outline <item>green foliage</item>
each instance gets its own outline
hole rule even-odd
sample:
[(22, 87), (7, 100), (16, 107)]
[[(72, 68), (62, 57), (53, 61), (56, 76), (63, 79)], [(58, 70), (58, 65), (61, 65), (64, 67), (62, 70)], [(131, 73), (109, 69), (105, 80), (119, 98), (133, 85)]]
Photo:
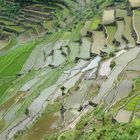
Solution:
[(70, 130), (72, 131), (67, 131), (63, 133), (63, 134), (59, 136), (59, 140), (73, 140), (74, 138), (74, 130)]
[[(15, 80), (18, 73), (22, 68), (24, 63), (26, 62), (26, 60), (32, 51), (33, 47), (34, 48), (36, 44), (35, 42), (32, 42), (28, 43), (24, 45), (22, 45), (15, 49), (10, 51), (11, 52), (4, 54), (6, 55), (0, 56), (0, 98), (9, 87), (10, 86), (12, 85), (14, 80)], [(15, 41), (15, 39), (13, 38), (14, 41), (11, 41), (11, 45), (10, 43), (7, 47), (10, 47)]]
[[(105, 118), (105, 122), (107, 123), (103, 123), (101, 118), (99, 117), (95, 119), (96, 120), (96, 124), (95, 122), (92, 123), (89, 121), (94, 119), (96, 115), (92, 118), (93, 119), (88, 120), (88, 125), (84, 125), (80, 128), (80, 132), (78, 129), (75, 130), (79, 132), (77, 133), (76, 132), (75, 138), (76, 138), (84, 140), (88, 139), (89, 140), (121, 140), (135, 140), (137, 137), (139, 133), (139, 121), (135, 121), (135, 123), (125, 124), (112, 123), (110, 119), (107, 118), (109, 118), (108, 114)], [(83, 133), (83, 130), (87, 130), (84, 128), (91, 128), (92, 125), (92, 129), (89, 131)], [(92, 114), (90, 114), (90, 116), (84, 119), (91, 118), (91, 117)], [(77, 134), (79, 135), (77, 136), (76, 136)], [(78, 128), (77, 126), (76, 128)]]
[(97, 129), (95, 133), (91, 134), (90, 133), (89, 140), (94, 136), (96, 139), (103, 140), (101, 139), (108, 140), (125, 140), (123, 139), (128, 140), (135, 140), (137, 138), (138, 132), (138, 127), (134, 126), (131, 124), (122, 125), (120, 124), (115, 124), (113, 125), (114, 124), (110, 125), (100, 128), (99, 130)]
[(1, 84), (0, 87), (0, 99), (2, 97), (4, 92), (8, 89), (9, 86), (12, 85), (12, 81), (16, 78), (12, 77), (14, 78), (7, 79), (3, 80), (5, 79), (1, 79), (0, 84)]
[(133, 111), (137, 105), (140, 100), (140, 95), (137, 96), (130, 101), (126, 106), (125, 109), (131, 111)]
[[(139, 96), (140, 90), (140, 78), (137, 78), (135, 81), (134, 86), (134, 90), (131, 92), (135, 95), (136, 93), (137, 97), (136, 95), (133, 99), (131, 99), (127, 105), (125, 107), (126, 110), (133, 111), (139, 103), (140, 101), (140, 94)], [(137, 96), (137, 94), (138, 94), (138, 95)], [(136, 111), (137, 111), (137, 110), (136, 109)]]
[(109, 57), (114, 57), (115, 55), (115, 53), (114, 52), (110, 52), (109, 55)]
[(110, 65), (110, 68), (113, 69), (114, 68), (116, 64), (115, 61), (112, 61)]
[(79, 24), (78, 24), (75, 29), (73, 29), (72, 33), (71, 40), (76, 41), (80, 41), (80, 30), (82, 29), (83, 25)]
[(15, 76), (21, 69), (27, 58), (31, 52), (32, 50), (35, 46), (35, 42), (31, 42), (29, 43), (24, 45), (20, 47), (19, 47), (16, 49), (3, 56), (0, 57), (0, 74), (1, 78), (3, 76)]
[(95, 30), (96, 30), (101, 21), (101, 19), (97, 16), (98, 17), (94, 17), (89, 28), (91, 28), (88, 30), (92, 30), (90, 31)]
[(20, 10), (19, 5), (18, 3), (9, 2), (5, 0), (0, 0), (0, 8), (3, 12), (5, 16), (9, 17), (13, 17), (19, 13), (19, 8)]
[(135, 126), (140, 127), (140, 119), (138, 118), (139, 119), (134, 119), (133, 123), (134, 123)]

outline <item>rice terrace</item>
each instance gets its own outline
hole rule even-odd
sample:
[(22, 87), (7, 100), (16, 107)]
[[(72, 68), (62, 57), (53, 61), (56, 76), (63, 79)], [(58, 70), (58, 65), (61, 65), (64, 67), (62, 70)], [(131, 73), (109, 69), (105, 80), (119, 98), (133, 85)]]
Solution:
[(0, 0), (0, 140), (140, 140), (140, 0)]

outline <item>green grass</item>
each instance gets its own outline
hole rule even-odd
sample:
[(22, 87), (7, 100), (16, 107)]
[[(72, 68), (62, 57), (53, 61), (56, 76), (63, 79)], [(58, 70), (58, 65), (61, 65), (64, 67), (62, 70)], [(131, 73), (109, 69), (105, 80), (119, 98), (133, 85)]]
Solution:
[[(27, 43), (23, 45), (18, 46), (16, 49), (14, 49), (2, 56), (0, 56), (0, 77), (9, 76), (16, 76), (17, 73), (21, 70), (23, 65), (26, 61), (28, 57), (32, 51), (41, 41), (42, 40), (42, 44), (44, 44), (48, 42), (54, 42), (60, 37), (60, 33), (55, 33), (47, 37), (47, 39), (43, 41), (41, 38), (41, 40), (32, 41)], [(15, 38), (12, 39), (14, 40), (12, 40), (10, 46), (9, 44), (9, 48), (13, 43), (14, 45), (15, 39)]]
[(100, 17), (96, 17), (98, 16), (94, 17), (89, 28), (89, 30), (94, 31), (92, 30), (96, 30), (101, 21)]
[(83, 27), (83, 25), (82, 24), (78, 24), (75, 29), (74, 28), (72, 32), (71, 39), (73, 41), (80, 41), (80, 32)]
[[(138, 95), (131, 100), (130, 101), (125, 107), (126, 110), (133, 111), (135, 108), (137, 104), (140, 100), (140, 95)], [(134, 87), (134, 88), (132, 92), (133, 95), (138, 94), (140, 91), (140, 78), (138, 78), (135, 80)]]
[(136, 14), (140, 15), (140, 10), (135, 10), (135, 14)]
[(54, 21), (49, 20), (51, 21), (45, 20), (43, 24), (43, 27), (48, 30), (51, 31), (52, 30), (53, 22)]
[[(3, 82), (2, 83), (0, 86), (0, 99), (2, 97), (4, 93), (12, 83), (12, 81), (16, 78), (12, 79), (14, 78), (11, 79), (7, 81)], [(0, 81), (0, 83), (1, 83), (1, 82)]]
[(12, 76), (17, 74), (21, 69), (23, 65), (26, 61), (26, 60), (32, 51), (33, 47), (34, 48), (36, 44), (35, 42), (31, 42), (29, 43), (28, 43), (24, 45), (20, 46), (16, 49), (11, 51), (7, 54), (3, 56), (0, 57), (0, 74), (1, 78), (3, 76)]
[(9, 37), (10, 39), (8, 43), (5, 47), (5, 49), (7, 49), (11, 48), (16, 45), (17, 41), (17, 40), (16, 36), (11, 36)]
[[(18, 74), (22, 68), (28, 57), (31, 53), (32, 51), (35, 47), (39, 47), (41, 45), (37, 45), (39, 44), (44, 45), (49, 42), (54, 42), (60, 37), (60, 33), (55, 33), (53, 34), (48, 36), (44, 38), (38, 39), (27, 43), (19, 46), (16, 48), (1, 56), (0, 57), (0, 91), (2, 102), (6, 99), (11, 96), (11, 93), (6, 93), (5, 91), (11, 86), (15, 87), (14, 85), (17, 85), (17, 89), (18, 88), (24, 83), (26, 79), (24, 78), (20, 80), (16, 79), (17, 72)], [(7, 77), (11, 77), (11, 79), (9, 80), (7, 80)], [(17, 81), (19, 82), (17, 84), (16, 80)], [(29, 74), (31, 73), (27, 74), (27, 75), (31, 75)], [(13, 84), (12, 86), (11, 84), (12, 82)], [(13, 41), (12, 41), (10, 42), (15, 42)], [(15, 44), (13, 43), (12, 43), (10, 44)], [(13, 92), (12, 96), (14, 94)], [(14, 37), (13, 40), (15, 39)], [(26, 75), (24, 76), (26, 77)]]
[[(37, 72), (32, 70), (31, 72), (27, 73), (21, 77), (17, 79), (16, 78), (15, 76), (11, 77), (3, 77), (0, 82), (1, 83), (0, 90), (0, 105), (6, 101), (11, 97), (15, 95), (17, 90), (21, 88), (25, 83), (27, 81), (34, 77)], [(15, 90), (14, 91), (14, 93), (12, 90), (12, 92), (9, 90), (7, 90), (11, 88), (10, 87)]]
[(138, 118), (136, 119), (134, 119), (133, 123), (135, 124), (133, 125), (140, 127), (140, 119)]
[[(16, 80), (16, 76), (20, 71), (22, 68), (28, 57), (32, 51), (36, 46), (39, 42), (37, 41), (34, 41), (27, 43), (23, 45), (21, 45), (7, 53), (1, 56), (0, 57), (0, 79), (1, 77), (0, 86), (0, 95), (1, 93), (0, 97), (2, 97), (7, 89), (9, 88), (14, 80)], [(10, 43), (8, 47), (10, 47), (15, 44), (15, 38), (12, 38)], [(11, 79), (7, 79), (7, 77), (11, 77)]]
[(6, 25), (17, 25), (15, 23), (6, 19), (4, 19), (0, 18), (0, 22), (5, 24)]
[(133, 111), (137, 105), (137, 104), (140, 100), (140, 95), (139, 95), (135, 97), (126, 105), (125, 109), (131, 111)]
[(116, 124), (112, 125), (102, 126), (102, 128), (98, 129), (96, 129), (93, 125), (93, 129), (95, 129), (95, 132), (94, 132), (90, 134), (88, 135), (90, 136), (83, 136), (83, 139), (94, 140), (100, 139), (101, 140), (113, 140), (115, 138), (117, 140), (136, 140), (139, 133), (139, 128), (135, 126), (134, 126), (131, 124), (122, 125), (120, 124)]
[[(15, 79), (16, 81), (16, 77), (17, 73), (19, 73), (22, 68), (28, 57), (32, 51), (36, 44), (35, 42), (30, 42), (30, 43), (17, 47), (19, 48), (14, 49), (2, 56), (0, 56), (0, 79), (1, 77), (0, 86), (0, 97), (2, 97), (7, 89), (11, 86), (14, 84), (12, 84)], [(10, 45), (14, 44), (14, 40), (9, 46), (10, 48)], [(2, 99), (4, 99), (3, 97)], [(10, 78), (7, 78), (8, 77)]]
[[(59, 140), (74, 140), (74, 130), (72, 130), (64, 132), (60, 137), (59, 135)], [(47, 138), (45, 139), (47, 140)]]
[(63, 33), (61, 38), (65, 40), (69, 39), (70, 37), (71, 39), (71, 34), (72, 36), (71, 32), (65, 32)]
[(16, 26), (6, 26), (6, 28), (16, 31), (17, 33), (24, 32), (26, 30), (21, 26), (14, 25)]

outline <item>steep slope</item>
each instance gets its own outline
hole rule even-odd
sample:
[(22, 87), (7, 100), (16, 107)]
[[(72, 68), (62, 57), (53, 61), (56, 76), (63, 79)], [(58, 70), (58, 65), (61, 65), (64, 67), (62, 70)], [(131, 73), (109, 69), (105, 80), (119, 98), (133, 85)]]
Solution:
[(139, 10), (130, 3), (133, 1), (127, 2), (117, 2), (106, 0), (94, 1), (82, 0), (46, 1), (48, 2), (34, 0), (30, 5), (24, 5), (21, 9), (18, 15), (13, 18), (7, 18), (6, 15), (1, 14), (0, 19), (0, 23), (2, 34), (2, 46), (0, 49), (0, 123), (0, 140), (12, 139), (19, 140), (36, 140), (49, 139), (54, 140), (56, 139), (61, 140), (65, 139), (70, 140), (86, 139), (91, 140), (98, 139), (103, 140), (108, 139), (112, 140), (137, 139), (140, 131), (139, 108), (139, 84), (140, 70), (139, 63), (140, 59), (139, 36), (139, 26), (138, 22), (139, 14)]

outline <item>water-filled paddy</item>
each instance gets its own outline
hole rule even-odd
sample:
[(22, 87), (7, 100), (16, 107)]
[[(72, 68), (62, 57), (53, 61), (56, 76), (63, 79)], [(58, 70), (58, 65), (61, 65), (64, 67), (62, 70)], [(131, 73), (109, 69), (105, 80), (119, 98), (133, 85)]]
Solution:
[(103, 16), (102, 23), (106, 25), (108, 24), (112, 24), (114, 21), (114, 12), (116, 12), (112, 9), (108, 10), (105, 10), (103, 14)]
[(0, 106), (0, 111), (2, 112), (6, 112), (11, 106), (12, 108), (12, 104), (13, 105), (21, 99), (19, 98), (23, 98), (26, 94), (25, 92), (17, 92), (16, 95), (15, 95), (8, 100), (3, 104)]
[(56, 130), (52, 128), (54, 127), (50, 127), (56, 124), (59, 119), (59, 116), (52, 114), (43, 114), (41, 118), (31, 127), (32, 128), (28, 130), (27, 133), (24, 134), (24, 135), (17, 137), (17, 139), (15, 140), (26, 140), (24, 139), (29, 140), (33, 139), (36, 140), (40, 140), (44, 137), (45, 137), (46, 134), (49, 134), (55, 131)]
[(114, 26), (106, 26), (105, 29), (106, 27), (107, 39), (107, 43), (108, 47), (114, 48), (115, 46), (113, 43), (115, 36), (117, 28)]
[(120, 43), (119, 47), (124, 48), (126, 47), (126, 43), (125, 42), (122, 38), (122, 36), (124, 32), (124, 22), (122, 21), (117, 21), (117, 30), (115, 36), (116, 40)]
[(67, 109), (71, 109), (69, 108), (75, 109), (79, 109), (80, 105), (82, 105), (84, 101), (84, 99), (85, 99), (88, 92), (88, 88), (90, 87), (91, 83), (92, 82), (84, 82), (82, 83), (81, 83), (79, 88), (80, 88), (78, 91), (71, 95), (69, 95), (69, 96), (65, 102), (64, 107)]
[(70, 54), (69, 55), (69, 61), (71, 61), (75, 60), (75, 58), (79, 56), (80, 48), (80, 47), (79, 43), (75, 42), (71, 43), (69, 45)]
[(127, 65), (130, 62), (137, 57), (137, 56), (140, 51), (140, 50), (137, 46), (137, 48), (134, 48), (126, 52), (122, 55), (121, 55), (115, 59), (116, 66), (114, 68), (111, 73), (108, 77), (103, 83), (100, 88), (99, 92), (95, 98), (92, 100), (96, 103), (100, 103), (103, 98), (111, 88), (116, 80), (117, 80), (118, 75), (120, 74)]
[(140, 22), (139, 24), (140, 18), (140, 11), (138, 10), (134, 10), (133, 13), (133, 23), (135, 31), (137, 35), (137, 43), (140, 43)]
[(123, 9), (116, 9), (115, 17), (118, 18), (123, 18), (127, 15), (127, 11)]
[(132, 8), (136, 8), (140, 7), (140, 1), (138, 0), (129, 0), (130, 4)]
[(112, 87), (114, 82), (115, 82), (116, 79), (118, 75), (123, 69), (123, 67), (119, 65), (117, 65), (113, 70), (110, 75), (109, 75), (107, 80), (104, 81), (100, 88), (99, 92), (96, 97), (94, 97), (93, 101), (96, 103), (100, 103), (103, 98)]
[(121, 109), (120, 111), (119, 109), (119, 111), (115, 118), (118, 122), (123, 123), (128, 123), (132, 114), (132, 112)]
[(133, 37), (132, 36), (132, 17), (130, 16), (126, 16), (124, 19), (125, 21), (124, 34), (123, 34), (126, 39), (128, 40), (129, 46), (130, 47), (134, 47), (135, 46), (135, 42)]
[(130, 65), (129, 65), (127, 69), (130, 70), (131, 70), (134, 71), (132, 70), (136, 71), (140, 71), (140, 64), (139, 66), (140, 62), (140, 54), (139, 54), (136, 59), (132, 61)]
[(103, 31), (94, 31), (93, 34), (93, 38), (92, 36), (93, 40), (91, 51), (93, 53), (100, 54), (100, 52), (104, 47), (106, 43), (105, 33), (104, 35)]
[(91, 43), (89, 38), (82, 38), (82, 44), (80, 48), (80, 50), (79, 57), (85, 59), (89, 59), (90, 57), (90, 51)]
[(53, 57), (53, 59), (51, 65), (55, 66), (59, 66), (61, 64), (65, 61), (65, 56), (63, 55), (62, 54), (61, 50), (54, 50)]

